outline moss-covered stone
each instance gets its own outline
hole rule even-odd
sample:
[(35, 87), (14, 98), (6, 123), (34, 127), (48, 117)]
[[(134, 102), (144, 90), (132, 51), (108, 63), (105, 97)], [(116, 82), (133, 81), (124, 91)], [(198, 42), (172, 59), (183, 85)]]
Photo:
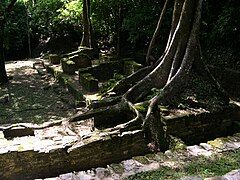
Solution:
[(98, 91), (98, 80), (93, 77), (90, 73), (84, 73), (86, 74), (81, 74), (79, 77), (79, 81), (83, 88), (85, 90), (89, 92), (94, 92)]
[(91, 62), (91, 58), (86, 54), (81, 53), (70, 57), (69, 56), (69, 60), (73, 61), (75, 64), (77, 69), (82, 68), (91, 67), (92, 63)]
[(170, 150), (175, 151), (182, 150), (186, 149), (187, 146), (186, 145), (181, 139), (171, 136), (170, 141)]
[(135, 156), (137, 157), (133, 157), (133, 159), (141, 163), (142, 164), (149, 164), (150, 163), (148, 159), (144, 156)]
[(60, 59), (61, 59), (59, 55), (55, 54), (50, 54), (49, 57), (50, 62), (53, 64), (60, 64)]
[(123, 63), (119, 61), (112, 61), (114, 62), (102, 63), (97, 66), (88, 68), (83, 68), (79, 69), (79, 76), (81, 76), (81, 74), (88, 73), (92, 74), (94, 77), (100, 81), (105, 81), (110, 79), (114, 77), (114, 74), (119, 73), (120, 75), (123, 71)]
[[(64, 74), (63, 73), (63, 72), (58, 69), (53, 67), (54, 66), (50, 66), (45, 64), (45, 68), (47, 69), (47, 72), (51, 73), (58, 81), (60, 84), (67, 88), (70, 93), (77, 99), (75, 100), (82, 101), (84, 99), (83, 95), (82, 90), (79, 89), (79, 87), (77, 87), (75, 83), (69, 76), (70, 75)], [(71, 64), (73, 62), (67, 62)], [(75, 74), (75, 71), (74, 72)]]
[(77, 69), (75, 62), (72, 61), (66, 58), (65, 58), (61, 60), (62, 69), (64, 73), (69, 74), (75, 74), (75, 72)]
[(134, 62), (136, 61), (130, 60), (124, 60), (124, 73), (125, 75), (129, 75), (135, 72), (143, 67), (141, 64)]
[(110, 165), (110, 166), (113, 170), (115, 173), (120, 174), (124, 172), (124, 167), (120, 164), (114, 164), (116, 163)]
[[(93, 167), (102, 167), (108, 164), (120, 162), (122, 160), (130, 158), (133, 156), (137, 156), (148, 152), (146, 148), (146, 142), (141, 131), (135, 131), (133, 132), (127, 132), (122, 135), (118, 134), (117, 136), (111, 137), (107, 134), (108, 138), (98, 136), (97, 133), (91, 137), (84, 139), (82, 142), (76, 143), (76, 137), (64, 134), (61, 139), (52, 139), (51, 135), (43, 138), (31, 136), (27, 137), (21, 137), (16, 141), (7, 142), (6, 147), (6, 151), (0, 151), (1, 154), (0, 159), (0, 164), (4, 165), (0, 167), (0, 179), (30, 179), (43, 178), (58, 176), (59, 174), (90, 169)], [(111, 167), (117, 173), (125, 172), (123, 166), (116, 164), (112, 164)], [(8, 146), (7, 144), (11, 144), (12, 142), (14, 146)]]

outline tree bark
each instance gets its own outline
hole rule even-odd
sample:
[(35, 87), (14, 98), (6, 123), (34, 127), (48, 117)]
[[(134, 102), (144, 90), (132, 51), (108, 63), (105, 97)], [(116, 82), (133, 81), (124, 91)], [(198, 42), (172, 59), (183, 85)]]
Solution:
[(8, 82), (8, 79), (5, 67), (4, 58), (4, 26), (5, 22), (4, 22), (5, 20), (4, 15), (5, 17), (4, 9), (2, 5), (0, 5), (0, 84), (4, 84)]
[(11, 12), (13, 7), (17, 0), (12, 0), (6, 8), (4, 7), (3, 6), (2, 1), (0, 4), (0, 84), (4, 84), (8, 82), (8, 79), (5, 66), (4, 51), (4, 35), (5, 19), (5, 13), (9, 13)]
[(81, 42), (81, 45), (79, 46), (85, 47), (92, 48), (92, 40), (91, 29), (90, 12), (90, 0), (83, 0), (83, 10), (82, 14), (83, 22), (83, 34)]
[(156, 43), (156, 40), (157, 38), (160, 34), (161, 27), (163, 20), (164, 17), (167, 9), (167, 5), (169, 0), (165, 0), (165, 2), (161, 13), (160, 16), (156, 29), (150, 42), (146, 57), (146, 62), (149, 66), (152, 60), (153, 62), (151, 63), (156, 63), (154, 62), (155, 58), (154, 61), (151, 57), (152, 51)]
[(121, 57), (121, 53), (122, 39), (122, 32), (123, 16), (123, 6), (121, 3), (118, 8), (118, 17), (117, 32), (117, 57), (119, 58)]

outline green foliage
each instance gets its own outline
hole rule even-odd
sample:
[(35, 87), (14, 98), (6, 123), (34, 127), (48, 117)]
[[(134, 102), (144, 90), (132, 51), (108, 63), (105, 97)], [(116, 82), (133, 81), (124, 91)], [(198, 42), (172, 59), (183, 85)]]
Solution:
[(7, 55), (14, 52), (16, 53), (20, 53), (22, 50), (25, 54), (27, 45), (27, 35), (28, 31), (27, 26), (27, 15), (26, 8), (23, 2), (22, 1), (18, 1), (15, 5), (12, 12), (10, 14), (6, 14), (6, 19), (5, 30), (4, 46), (6, 55), (9, 56)]
[(209, 159), (207, 158), (202, 158), (198, 161), (193, 162), (188, 165), (185, 167), (184, 168), (187, 174), (194, 175), (198, 172), (198, 174), (204, 177), (212, 176), (223, 175), (234, 169), (235, 169), (239, 168), (240, 164), (239, 158), (238, 158), (240, 154), (240, 151), (235, 151), (237, 152), (232, 152), (219, 157), (220, 156), (214, 156), (214, 157)]
[(217, 44), (221, 46), (236, 47), (240, 39), (240, 30), (239, 26), (240, 22), (240, 13), (239, 6), (237, 6), (233, 3), (225, 3), (225, 5), (221, 8), (221, 12), (220, 12), (216, 21), (212, 22), (212, 31), (208, 34), (210, 41), (209, 40), (210, 45), (215, 44)]
[(149, 1), (140, 0), (131, 1), (129, 5), (125, 20), (124, 21), (124, 27), (129, 33), (130, 34), (129, 39), (130, 42), (135, 43), (139, 41), (140, 39), (144, 37), (144, 38), (149, 40), (151, 38), (156, 26), (161, 10), (162, 2), (158, 1), (149, 2)]
[(147, 101), (144, 102), (140, 104), (137, 104), (135, 107), (140, 113), (145, 114), (146, 114), (147, 110), (148, 110), (149, 102)]
[(81, 25), (82, 5), (82, 1), (76, 0), (72, 0), (74, 1), (68, 1), (64, 3), (63, 7), (62, 7), (56, 11), (60, 12), (59, 13), (58, 18), (59, 19), (61, 23), (67, 24), (71, 24), (75, 26), (77, 26)]
[[(38, 0), (34, 3), (29, 0), (18, 0), (11, 14), (7, 17), (5, 47), (12, 54), (18, 50), (27, 49), (27, 27), (26, 23), (28, 18), (30, 22), (30, 29), (32, 41), (35, 45), (39, 42), (44, 42), (50, 38), (54, 38), (70, 36), (78, 39), (82, 33), (82, 1), (78, 0)], [(146, 49), (155, 29), (164, 1), (154, 0), (150, 1), (142, 0), (91, 0), (91, 18), (94, 32), (97, 37), (110, 37), (115, 45), (117, 40), (116, 36), (120, 28), (125, 46), (125, 49), (134, 51)], [(223, 0), (219, 0), (217, 4), (214, 0), (210, 1), (204, 1), (202, 30), (201, 33), (201, 41), (203, 44), (203, 50), (205, 57), (209, 57), (208, 61), (212, 63), (224, 65), (233, 63), (232, 67), (239, 62), (234, 58), (239, 55), (238, 44), (240, 40), (240, 30), (239, 26), (240, 22), (240, 3), (236, 0), (227, 1)], [(169, 30), (171, 23), (171, 6), (169, 4), (166, 17), (163, 22), (161, 35), (158, 40), (160, 42), (155, 53), (162, 52), (168, 37)], [(3, 0), (0, 7), (5, 7), (9, 2), (9, 0)], [(122, 23), (119, 13), (122, 8)], [(225, 51), (225, 56), (221, 56)], [(29, 12), (27, 18), (27, 9)], [(213, 47), (216, 47), (214, 51)]]
[(170, 136), (171, 137), (170, 140), (170, 150), (174, 151), (178, 151), (185, 150), (186, 149), (186, 145), (181, 139), (176, 137)]
[(212, 64), (218, 66), (231, 68), (239, 70), (240, 68), (239, 57), (240, 53), (239, 52), (240, 30), (239, 23), (240, 25), (240, 1), (231, 0), (231, 1), (219, 0), (217, 4), (215, 1), (205, 1), (203, 5), (203, 21), (201, 28), (202, 28), (201, 33), (201, 43), (203, 48), (203, 52), (204, 58), (208, 64)]
[(60, 28), (59, 24), (59, 20), (58, 17), (60, 13), (58, 10), (59, 9), (62, 7), (63, 7), (64, 3), (62, 1), (56, 0), (38, 0), (36, 4), (34, 5), (29, 6), (29, 10), (31, 14), (31, 26), (35, 34), (36, 33), (40, 37), (41, 35), (46, 37), (50, 37), (59, 33), (60, 30), (57, 28)]

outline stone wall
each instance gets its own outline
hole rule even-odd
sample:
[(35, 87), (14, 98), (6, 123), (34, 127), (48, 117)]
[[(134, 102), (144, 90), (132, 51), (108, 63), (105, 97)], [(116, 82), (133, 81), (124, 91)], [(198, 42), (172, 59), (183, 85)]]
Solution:
[(240, 117), (239, 113), (240, 111), (240, 107), (235, 105), (236, 104), (231, 104), (231, 105), (213, 112), (204, 111), (196, 114), (192, 113), (187, 113), (182, 116), (176, 115), (178, 116), (171, 116), (165, 117), (164, 122), (166, 125), (167, 133), (182, 139), (185, 143), (191, 145), (196, 144), (200, 142), (205, 142), (208, 140), (213, 139), (217, 137), (226, 136), (240, 131), (240, 126), (236, 126), (237, 122), (240, 123)]

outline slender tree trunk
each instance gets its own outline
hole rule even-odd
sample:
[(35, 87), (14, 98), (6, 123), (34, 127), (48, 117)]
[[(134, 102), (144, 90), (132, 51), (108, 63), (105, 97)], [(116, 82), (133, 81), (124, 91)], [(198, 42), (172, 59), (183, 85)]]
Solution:
[(167, 5), (169, 0), (165, 0), (165, 2), (161, 13), (160, 16), (158, 23), (152, 38), (150, 42), (146, 57), (146, 63), (149, 65), (152, 63), (150, 62), (155, 63), (155, 59), (152, 55), (151, 57), (152, 51), (153, 49), (156, 44), (156, 40), (158, 36), (159, 36), (161, 31), (161, 27), (163, 20), (164, 17), (167, 9)]
[(17, 0), (11, 0), (7, 7), (3, 7), (3, 4), (1, 0), (0, 3), (0, 84), (3, 84), (8, 82), (8, 79), (5, 66), (4, 55), (4, 35), (5, 19), (5, 13), (7, 13), (11, 12), (12, 9)]
[(27, 28), (28, 42), (28, 51), (29, 55), (28, 53), (28, 58), (31, 58), (32, 57), (31, 44), (31, 37), (29, 25), (29, 18), (28, 14), (29, 16), (28, 7), (25, 3), (26, 13), (26, 22)]
[(92, 40), (91, 29), (90, 12), (90, 0), (83, 0), (83, 10), (82, 14), (83, 20), (83, 34), (81, 42), (81, 45), (79, 46), (86, 47), (92, 48)]
[(123, 16), (123, 5), (119, 5), (118, 12), (118, 20), (117, 35), (117, 57), (119, 58), (121, 55), (122, 37), (121, 38), (122, 34), (122, 30)]
[(4, 26), (5, 22), (4, 17), (4, 10), (1, 4), (0, 7), (1, 5), (0, 10), (0, 84), (3, 84), (8, 82), (8, 79), (5, 67), (4, 56)]

